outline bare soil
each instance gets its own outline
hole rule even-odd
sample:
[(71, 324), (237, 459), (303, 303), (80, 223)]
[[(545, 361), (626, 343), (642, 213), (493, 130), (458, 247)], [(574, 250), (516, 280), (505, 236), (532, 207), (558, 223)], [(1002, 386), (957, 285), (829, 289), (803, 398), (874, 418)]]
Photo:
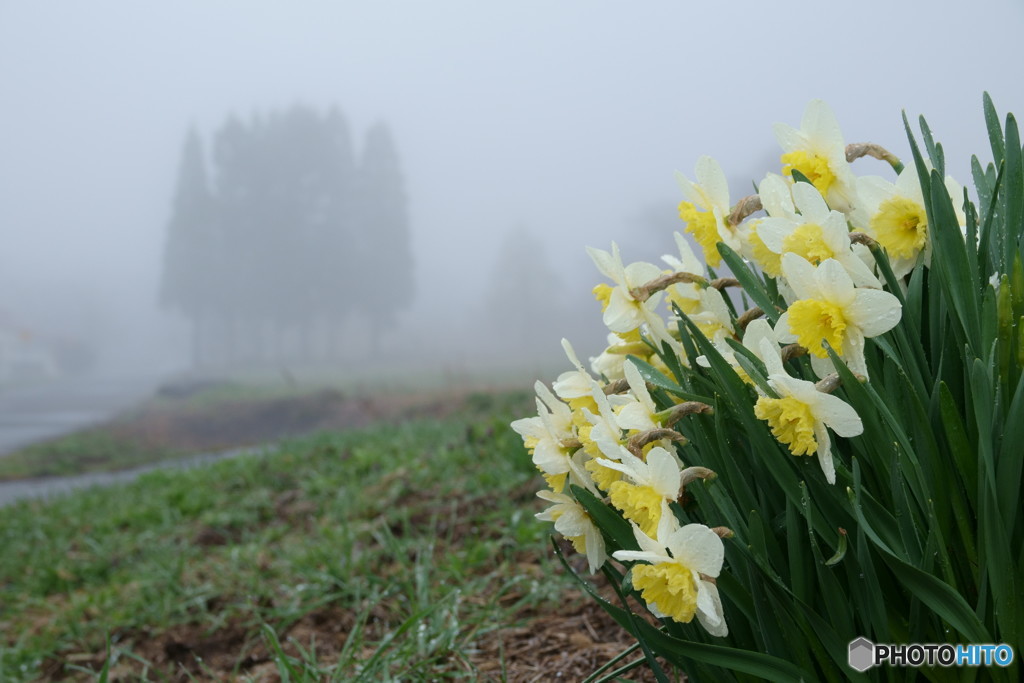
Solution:
[[(595, 603), (580, 598), (568, 601), (555, 613), (543, 613), (527, 610), (519, 615), (518, 625), (500, 627), (477, 637), (467, 656), (453, 653), (446, 669), (464, 673), (471, 680), (521, 682), (580, 681), (633, 644), (632, 638)], [(230, 681), (242, 678), (273, 683), (282, 681), (273, 655), (256, 625), (232, 621), (214, 631), (195, 624), (176, 625), (159, 632), (140, 631), (121, 634), (119, 647), (129, 646), (133, 653), (153, 666), (149, 668), (135, 658), (121, 658), (109, 669), (108, 680), (112, 683), (146, 680), (147, 669), (177, 683), (192, 681)], [(302, 652), (316, 651), (318, 664), (323, 666), (337, 660), (358, 617), (353, 609), (332, 604), (312, 611), (278, 634), (283, 652), (299, 658)], [(46, 663), (43, 671), (48, 680), (66, 680), (65, 664), (72, 659), (78, 665), (98, 671), (103, 665), (105, 652), (75, 654)], [(629, 680), (644, 682), (657, 680), (645, 665), (629, 673)], [(370, 620), (386, 623), (390, 616), (381, 605), (379, 619)], [(369, 648), (359, 656), (368, 660), (374, 653)]]
[(187, 405), (179, 407), (163, 405), (144, 409), (131, 416), (115, 420), (104, 428), (113, 436), (152, 449), (168, 449), (184, 452), (203, 452), (254, 445), (323, 430), (338, 430), (362, 427), (383, 419), (401, 420), (419, 416), (444, 416), (456, 410), (465, 398), (456, 392), (401, 395), (381, 397), (352, 397), (335, 390), (323, 390), (309, 394), (260, 400), (243, 400), (218, 403), (214, 409), (200, 409)]

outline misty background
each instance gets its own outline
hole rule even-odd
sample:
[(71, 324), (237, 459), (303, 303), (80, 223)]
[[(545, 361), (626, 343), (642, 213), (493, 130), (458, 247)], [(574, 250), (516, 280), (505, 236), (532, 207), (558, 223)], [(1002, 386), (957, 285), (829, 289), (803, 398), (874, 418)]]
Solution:
[[(519, 2), (230, 2), (0, 2), (0, 331), (26, 348), (44, 346), (66, 366), (100, 377), (170, 377), (191, 371), (196, 341), (187, 305), (166, 296), (165, 263), (189, 130), (199, 139), (211, 186), (217, 177), (214, 144), (229, 120), (253, 129), (295, 111), (344, 121), (356, 168), (375, 130), (386, 130), (395, 161), (397, 197), (403, 197), (405, 232), (363, 248), (360, 260), (344, 239), (316, 252), (321, 272), (345, 268), (317, 291), (325, 308), (336, 298), (343, 351), (328, 360), (344, 372), (378, 367), (470, 369), (493, 358), (534, 369), (562, 357), (558, 339), (567, 335), (585, 356), (599, 353), (605, 338), (590, 290), (601, 279), (583, 249), (620, 243), (625, 260), (654, 260), (673, 249), (671, 232), (680, 229), (675, 169), (691, 176), (698, 156), (710, 153), (726, 168), (734, 200), (779, 163), (772, 123), (798, 124), (808, 100), (819, 96), (834, 108), (848, 142), (873, 141), (907, 156), (900, 112), (925, 116), (946, 149), (949, 170), (970, 187), (969, 153), (990, 158), (981, 109), (981, 91), (989, 90), (999, 111), (1024, 114), (1017, 45), (1024, 19), (1023, 4), (1009, 0), (847, 3)], [(384, 309), (380, 333), (369, 340), (349, 332)], [(279, 267), (288, 275), (313, 268), (282, 253)], [(867, 159), (856, 164), (857, 173), (885, 173), (887, 167)], [(208, 351), (207, 366), (216, 367), (224, 351)], [(280, 166), (272, 153), (260, 153), (266, 168)], [(263, 284), (282, 282), (273, 265)], [(279, 289), (264, 286), (259, 305)], [(296, 339), (269, 343), (298, 349)]]

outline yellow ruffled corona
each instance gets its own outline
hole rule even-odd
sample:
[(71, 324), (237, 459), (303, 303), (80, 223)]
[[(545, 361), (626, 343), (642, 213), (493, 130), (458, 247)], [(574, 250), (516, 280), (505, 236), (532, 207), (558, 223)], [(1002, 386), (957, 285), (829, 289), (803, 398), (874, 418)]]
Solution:
[(786, 236), (783, 241), (783, 252), (791, 252), (796, 253), (815, 265), (829, 258), (837, 256), (826, 242), (821, 226), (813, 223), (805, 223), (796, 228), (793, 232)]
[(707, 264), (712, 267), (718, 267), (721, 261), (721, 257), (717, 249), (717, 244), (721, 239), (718, 228), (718, 223), (713, 211), (699, 211), (692, 202), (683, 201), (679, 205), (679, 217), (686, 222), (685, 232), (692, 234), (697, 242), (702, 248)]
[(893, 256), (900, 258), (909, 258), (914, 256), (925, 247), (927, 235), (927, 214), (921, 205), (905, 197), (896, 196), (881, 203), (878, 213), (873, 216), (870, 225), (879, 243)]
[(680, 564), (672, 563), (662, 563), (650, 565), (636, 565), (632, 571), (632, 584), (641, 591), (641, 596), (647, 604), (656, 606), (659, 611), (678, 622), (687, 623), (691, 621), (696, 613), (697, 605), (697, 584), (690, 569)]
[(827, 159), (817, 154), (808, 154), (804, 149), (782, 154), (783, 173), (788, 176), (792, 176), (792, 172), (796, 170), (807, 178), (823, 196), (826, 196), (836, 179)]
[(793, 397), (771, 398), (762, 396), (757, 401), (754, 407), (755, 416), (768, 422), (773, 435), (778, 441), (786, 445), (794, 455), (807, 455), (816, 452), (818, 446), (815, 436), (815, 418), (808, 405)]
[(841, 308), (831, 302), (813, 299), (796, 301), (789, 309), (789, 325), (792, 332), (797, 338), (799, 343), (819, 358), (827, 358), (828, 354), (822, 342), (826, 341), (838, 354), (842, 355), (842, 342), (847, 325)]
[(634, 522), (648, 535), (655, 534), (662, 512), (662, 502), (665, 498), (650, 486), (639, 486), (630, 484), (625, 481), (616, 481), (609, 488), (609, 496), (613, 505), (622, 512), (625, 518)]

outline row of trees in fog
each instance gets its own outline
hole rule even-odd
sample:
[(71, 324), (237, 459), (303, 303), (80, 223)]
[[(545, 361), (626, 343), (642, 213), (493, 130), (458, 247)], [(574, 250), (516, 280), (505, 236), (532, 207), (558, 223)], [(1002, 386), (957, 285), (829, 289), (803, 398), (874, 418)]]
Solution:
[(323, 114), (298, 106), (243, 121), (231, 116), (211, 138), (209, 161), (199, 132), (190, 129), (184, 142), (165, 249), (160, 304), (183, 312), (193, 324), (193, 363), (204, 367), (297, 360), (326, 360), (336, 356), (357, 327), (373, 347), (379, 334), (411, 300), (413, 292), (412, 261), (404, 186), (395, 144), (386, 125), (377, 123), (367, 133), (361, 150), (355, 150), (346, 120), (335, 108)]

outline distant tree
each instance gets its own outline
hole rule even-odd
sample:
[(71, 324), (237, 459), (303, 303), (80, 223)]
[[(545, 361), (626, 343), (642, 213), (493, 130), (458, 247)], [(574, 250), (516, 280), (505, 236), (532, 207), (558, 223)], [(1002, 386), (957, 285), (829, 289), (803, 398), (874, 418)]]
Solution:
[(203, 364), (203, 322), (210, 310), (209, 291), (214, 288), (215, 266), (212, 258), (217, 249), (216, 220), (215, 210), (209, 188), (201, 139), (197, 131), (190, 127), (183, 144), (170, 220), (168, 224), (160, 293), (160, 304), (165, 308), (179, 310), (194, 321), (192, 343), (193, 363)]
[(396, 148), (390, 131), (384, 123), (377, 123), (368, 131), (356, 181), (353, 232), (351, 236), (358, 262), (352, 273), (353, 284), (359, 283), (354, 303), (365, 315), (370, 326), (371, 345), (376, 349), (381, 331), (393, 322), (398, 313), (411, 305), (414, 293), (413, 263), (405, 188)]
[(254, 117), (247, 123), (230, 116), (213, 138), (211, 182), (207, 180), (201, 145), (194, 130), (186, 139), (168, 234), (161, 300), (165, 306), (179, 309), (194, 321), (196, 364), (307, 359), (336, 349), (347, 316), (357, 309), (365, 313), (374, 347), (384, 326), (410, 301), (413, 289), (412, 262), (405, 192), (392, 135), (382, 123), (372, 127), (357, 167), (347, 121), (335, 108), (322, 115), (307, 107), (295, 106), (285, 111)]

